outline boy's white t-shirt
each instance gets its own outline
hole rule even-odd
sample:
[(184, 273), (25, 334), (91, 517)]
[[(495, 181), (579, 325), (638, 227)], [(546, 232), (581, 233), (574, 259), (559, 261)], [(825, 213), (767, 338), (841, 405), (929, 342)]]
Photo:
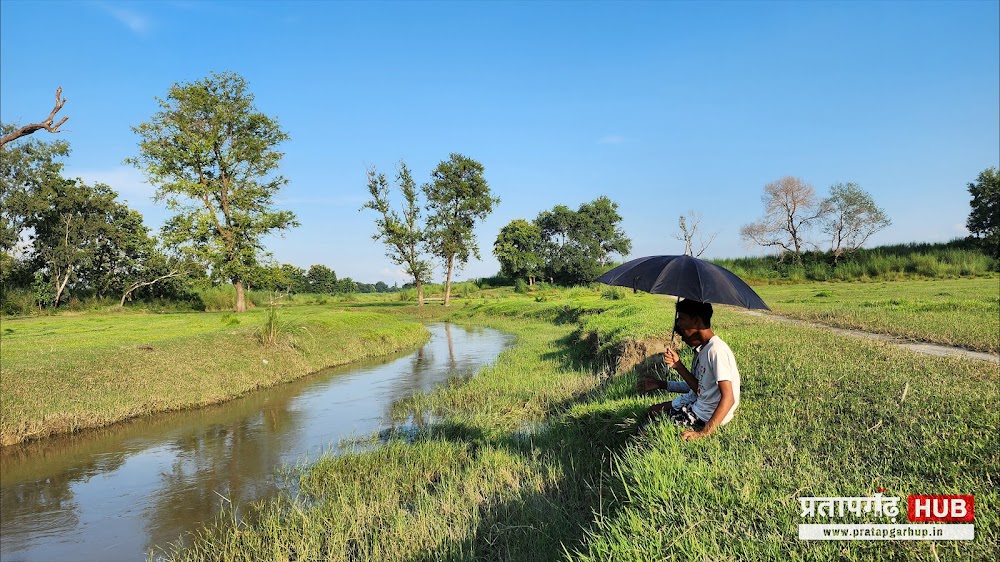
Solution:
[(675, 409), (688, 405), (697, 417), (707, 423), (711, 418), (718, 406), (721, 399), (721, 391), (717, 381), (728, 380), (732, 384), (734, 403), (722, 422), (723, 426), (731, 420), (740, 402), (740, 377), (734, 356), (730, 348), (717, 334), (706, 343), (696, 349), (697, 353), (691, 369), (692, 375), (698, 380), (698, 393), (692, 391), (675, 399), (672, 404)]

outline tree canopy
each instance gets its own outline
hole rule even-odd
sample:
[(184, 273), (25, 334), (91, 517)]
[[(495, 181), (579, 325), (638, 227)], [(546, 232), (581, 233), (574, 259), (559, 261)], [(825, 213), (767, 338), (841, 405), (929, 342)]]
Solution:
[(620, 225), (622, 218), (618, 212), (618, 205), (604, 195), (593, 201), (581, 204), (576, 211), (564, 205), (557, 205), (550, 210), (543, 211), (531, 222), (521, 219), (515, 219), (502, 228), (494, 244), (494, 252), (501, 264), (503, 274), (512, 277), (525, 277), (531, 282), (536, 275), (542, 275), (553, 282), (568, 285), (589, 283), (600, 274), (611, 254), (625, 255), (631, 251), (631, 241), (625, 234)]
[(430, 280), (431, 264), (424, 257), (424, 247), (427, 241), (427, 235), (421, 221), (417, 187), (408, 168), (404, 162), (400, 162), (397, 177), (398, 184), (403, 197), (403, 206), (402, 217), (391, 208), (388, 182), (384, 174), (379, 174), (373, 166), (368, 171), (368, 188), (371, 198), (361, 209), (373, 209), (380, 214), (376, 219), (376, 232), (372, 237), (376, 240), (380, 240), (386, 245), (386, 255), (393, 263), (403, 266), (406, 274), (413, 280), (418, 295), (418, 306), (423, 306), (423, 285)]
[(536, 277), (541, 273), (544, 264), (541, 253), (541, 230), (537, 224), (531, 223), (523, 219), (515, 219), (501, 229), (494, 244), (494, 253), (501, 265), (501, 273), (505, 276), (512, 278), (522, 278), (528, 280), (529, 285), (533, 284)]
[(432, 173), (432, 181), (423, 186), (429, 214), (426, 232), (428, 243), (432, 254), (441, 260), (446, 269), (446, 280), (444, 302), (445, 306), (449, 304), (452, 273), (454, 269), (463, 267), (471, 256), (480, 257), (474, 230), (477, 221), (482, 220), (491, 213), (500, 200), (492, 195), (484, 174), (484, 168), (481, 163), (457, 153), (452, 153), (449, 159), (441, 162)]
[(209, 266), (214, 276), (232, 282), (237, 292), (236, 311), (245, 311), (244, 280), (253, 273), (264, 250), (261, 240), (267, 235), (277, 233), (298, 225), (293, 212), (274, 209), (273, 198), (288, 181), (276, 172), (282, 155), (277, 146), (288, 138), (275, 120), (258, 111), (245, 80), (237, 74), (225, 71), (191, 83), (172, 85), (165, 99), (158, 99), (161, 110), (148, 121), (132, 129), (140, 136), (139, 156), (127, 160), (143, 171), (151, 184), (157, 188), (155, 197), (175, 213), (164, 228), (164, 241)]
[(741, 237), (746, 241), (766, 247), (779, 247), (782, 254), (791, 253), (796, 262), (801, 262), (801, 255), (806, 242), (805, 236), (810, 228), (825, 214), (827, 209), (817, 196), (814, 188), (797, 177), (786, 176), (776, 181), (766, 184), (761, 199), (765, 209), (765, 216), (757, 221), (741, 227)]
[(835, 265), (843, 255), (852, 253), (861, 247), (871, 235), (889, 226), (891, 222), (884, 210), (878, 207), (871, 196), (855, 183), (838, 183), (830, 188), (831, 194), (822, 204), (827, 213), (823, 218), (823, 231), (831, 237), (831, 248)]
[(967, 228), (989, 253), (995, 257), (1000, 257), (1000, 173), (994, 166), (981, 172), (975, 182), (968, 183), (968, 189), (972, 199), (970, 203), (971, 209), (967, 222)]

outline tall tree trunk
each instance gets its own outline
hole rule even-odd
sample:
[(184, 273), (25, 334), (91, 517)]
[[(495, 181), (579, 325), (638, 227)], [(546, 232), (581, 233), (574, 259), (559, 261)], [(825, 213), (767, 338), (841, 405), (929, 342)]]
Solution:
[(67, 284), (73, 268), (71, 264), (66, 271), (65, 277), (60, 281), (58, 275), (56, 276), (55, 285), (55, 294), (54, 307), (57, 308), (59, 307), (61, 300), (61, 296)]
[(423, 288), (423, 283), (419, 280), (415, 280), (416, 287), (418, 300), (418, 307), (422, 307), (424, 305)]
[(243, 283), (241, 280), (233, 281), (233, 284), (236, 290), (236, 297), (235, 312), (240, 313), (245, 312), (246, 309), (245, 294)]
[(449, 259), (446, 280), (446, 288), (444, 300), (444, 306), (449, 306), (450, 298), (450, 292), (451, 280), (454, 262), (454, 253)]

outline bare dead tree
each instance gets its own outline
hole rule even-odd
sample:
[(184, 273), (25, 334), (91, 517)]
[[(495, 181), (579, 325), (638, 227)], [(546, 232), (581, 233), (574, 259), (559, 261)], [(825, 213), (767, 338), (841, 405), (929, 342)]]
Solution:
[[(719, 232), (715, 232), (708, 235), (707, 240), (704, 236), (698, 237), (699, 226), (702, 219), (702, 214), (690, 209), (688, 215), (680, 215), (678, 221), (680, 232), (672, 234), (674, 238), (685, 243), (684, 255), (698, 257), (704, 253), (717, 236)], [(696, 253), (694, 249), (696, 245), (698, 249)]]
[(0, 138), (0, 149), (8, 143), (43, 129), (51, 133), (58, 133), (60, 128), (69, 118), (64, 116), (58, 123), (54, 123), (56, 115), (66, 103), (66, 99), (62, 97), (62, 89), (61, 86), (57, 88), (55, 98), (56, 102), (54, 107), (46, 119), (42, 122), (25, 125), (14, 131)]
[(780, 247), (783, 255), (792, 252), (797, 262), (801, 262), (802, 247), (808, 243), (803, 239), (812, 224), (826, 215), (830, 209), (828, 203), (817, 199), (815, 189), (798, 178), (788, 176), (766, 185), (761, 199), (765, 207), (765, 215), (761, 220), (745, 225), (741, 229), (741, 236), (744, 240), (766, 247)]

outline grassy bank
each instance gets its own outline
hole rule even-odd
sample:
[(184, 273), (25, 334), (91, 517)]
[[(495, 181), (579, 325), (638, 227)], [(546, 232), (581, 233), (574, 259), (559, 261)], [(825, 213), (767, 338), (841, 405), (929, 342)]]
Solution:
[(913, 243), (860, 249), (834, 265), (832, 253), (803, 252), (801, 263), (797, 263), (790, 257), (767, 256), (712, 260), (749, 282), (757, 284), (772, 283), (780, 284), (831, 281), (895, 281), (911, 279), (942, 279), (980, 277), (996, 277), (1000, 270), (1000, 261), (983, 251), (981, 247), (967, 240), (960, 239), (945, 243)]
[(860, 283), (820, 283), (758, 286), (758, 292), (775, 312), (787, 316), (845, 328), (850, 328), (993, 353), (1000, 352), (1000, 278)]
[(221, 402), (263, 387), (298, 378), (322, 368), (386, 354), (424, 342), (428, 332), (417, 322), (383, 314), (337, 310), (319, 306), (281, 308), (272, 326), (273, 342), (260, 341), (269, 310), (261, 308), (239, 315), (228, 313), (149, 314), (128, 313), (71, 315), (3, 320), (0, 353), (0, 440), (4, 445), (64, 432), (101, 426), (137, 416)]
[[(370, 451), (324, 459), (295, 473), (299, 495), (267, 502), (236, 526), (220, 523), (169, 551), (174, 560), (370, 560), (650, 560), (897, 559), (902, 560), (997, 559), (1000, 536), (996, 467), (1000, 464), (998, 372), (982, 362), (924, 357), (877, 342), (840, 337), (820, 329), (786, 325), (721, 309), (714, 324), (736, 353), (743, 379), (743, 401), (735, 420), (711, 439), (682, 444), (677, 427), (657, 425), (642, 435), (635, 428), (636, 416), (659, 398), (634, 395), (635, 371), (608, 378), (616, 351), (665, 337), (673, 307), (666, 298), (643, 295), (603, 298), (600, 291), (574, 290), (517, 298), (484, 301), (454, 309), (453, 319), (496, 327), (517, 334), (517, 345), (474, 379), (397, 403), (399, 417), (435, 413), (439, 423)], [(947, 493), (976, 495), (976, 541), (956, 543), (913, 541), (854, 543), (798, 541), (799, 496), (869, 496), (882, 486), (888, 495)]]

